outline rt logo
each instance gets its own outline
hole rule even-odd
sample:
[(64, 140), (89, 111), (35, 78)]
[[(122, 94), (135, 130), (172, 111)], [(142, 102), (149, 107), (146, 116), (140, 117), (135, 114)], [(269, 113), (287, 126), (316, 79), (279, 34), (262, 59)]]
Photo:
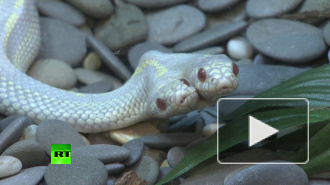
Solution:
[(51, 144), (51, 164), (71, 164), (71, 145), (69, 144)]

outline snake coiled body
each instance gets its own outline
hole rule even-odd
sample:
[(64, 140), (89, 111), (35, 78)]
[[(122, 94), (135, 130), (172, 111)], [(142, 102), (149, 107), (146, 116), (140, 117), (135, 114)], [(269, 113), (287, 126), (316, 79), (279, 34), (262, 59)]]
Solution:
[(45, 119), (57, 119), (69, 122), (77, 131), (90, 133), (105, 131), (129, 126), (144, 120), (167, 117), (188, 112), (192, 110), (199, 109), (216, 102), (219, 97), (230, 93), (238, 87), (238, 68), (224, 55), (178, 54), (167, 54), (156, 51), (150, 51), (143, 55), (133, 76), (120, 88), (112, 92), (99, 94), (85, 94), (61, 90), (42, 83), (24, 74), (37, 55), (40, 44), (40, 35), (38, 17), (33, 0), (1, 0), (0, 5), (1, 14), (0, 22), (0, 112), (7, 115), (17, 114), (29, 116), (36, 124)]

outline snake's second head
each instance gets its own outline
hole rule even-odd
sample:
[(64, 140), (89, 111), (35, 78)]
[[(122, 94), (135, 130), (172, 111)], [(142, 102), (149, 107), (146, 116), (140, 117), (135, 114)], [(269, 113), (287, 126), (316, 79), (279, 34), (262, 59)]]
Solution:
[(196, 89), (199, 95), (201, 104), (207, 104), (205, 105), (213, 104), (222, 96), (227, 95), (231, 93), (238, 87), (239, 77), (239, 70), (237, 65), (230, 60), (227, 56), (223, 55), (212, 55), (208, 56), (203, 56), (197, 60), (196, 64), (191, 74), (192, 84)]

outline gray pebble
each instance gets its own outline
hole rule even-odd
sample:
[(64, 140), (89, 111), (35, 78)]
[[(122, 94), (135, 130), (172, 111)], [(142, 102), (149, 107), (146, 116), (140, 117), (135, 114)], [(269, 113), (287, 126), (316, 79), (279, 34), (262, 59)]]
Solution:
[(111, 164), (106, 164), (105, 167), (107, 171), (108, 175), (115, 175), (122, 171), (125, 167), (126, 166), (120, 163), (113, 163)]
[(328, 10), (330, 7), (330, 1), (326, 0), (305, 0), (303, 4), (300, 9), (300, 12), (304, 12), (317, 11), (321, 11)]
[(189, 0), (156, 0), (158, 1), (150, 0), (125, 0), (126, 2), (137, 5), (138, 6), (144, 8), (159, 8), (168, 6), (181, 3), (188, 1)]
[(268, 1), (262, 0), (249, 0), (246, 6), (246, 10), (248, 14), (250, 17), (259, 18), (272, 17), (276, 17), (288, 12), (296, 8), (302, 1), (303, 0), (266, 0)]
[(179, 120), (171, 124), (168, 129), (168, 132), (181, 132), (185, 130), (189, 130), (187, 129), (192, 126), (201, 118), (201, 114), (197, 110), (189, 113), (184, 116)]
[(143, 179), (147, 181), (148, 185), (151, 185), (155, 184), (156, 181), (159, 173), (159, 168), (157, 162), (152, 158), (148, 156), (143, 156), (139, 162), (134, 167), (134, 171)]
[(125, 165), (128, 166), (130, 166), (134, 164), (141, 158), (144, 148), (144, 144), (141, 140), (137, 139), (133, 139), (123, 145), (122, 147), (127, 148), (125, 149), (129, 150), (129, 158), (125, 161)]
[[(32, 124), (32, 121), (26, 116), (21, 116), (17, 117), (14, 117), (15, 119), (11, 121), (11, 122), (0, 134), (0, 155), (8, 147), (17, 141), (23, 132), (26, 127)], [(11, 120), (13, 118), (7, 118)]]
[(324, 28), (323, 33), (324, 40), (325, 40), (328, 45), (330, 46), (330, 21), (329, 21)]
[(168, 151), (167, 156), (168, 163), (171, 168), (174, 168), (181, 160), (184, 156), (186, 154), (187, 150), (185, 147), (177, 146), (176, 146), (172, 148)]
[(330, 62), (330, 49), (328, 52), (328, 62)]
[(233, 5), (234, 5), (240, 1), (240, 0), (207, 0), (198, 0), (197, 3), (198, 7), (204, 11), (209, 12), (215, 12), (223, 10), (229, 8)]
[(132, 69), (134, 69), (138, 66), (141, 56), (148, 51), (153, 50), (157, 50), (166, 53), (172, 53), (171, 49), (165, 47), (157, 43), (151, 42), (143, 42), (138, 44), (137, 44), (129, 49), (128, 56), (128, 60), (130, 65)]
[(60, 164), (62, 165), (54, 164), (50, 164), (47, 168), (44, 175), (45, 180), (47, 184), (52, 185), (59, 184), (57, 185), (66, 184), (85, 184), (102, 185), (106, 184), (108, 175), (106, 169), (103, 164), (103, 163), (96, 159), (92, 157), (81, 155), (71, 155), (71, 164)]
[(265, 19), (255, 22), (248, 27), (247, 32), (247, 37), (252, 45), (260, 52), (265, 55), (282, 61), (293, 63), (301, 63), (310, 61), (317, 58), (323, 54), (326, 50), (326, 46), (323, 40), (323, 36), (321, 31), (317, 28), (311, 25), (303, 23), (296, 21), (277, 19)]
[(79, 92), (84, 93), (103, 93), (112, 91), (114, 89), (114, 85), (113, 83), (109, 81), (104, 80), (102, 81), (96, 82), (80, 88), (79, 91)]
[(72, 150), (78, 147), (85, 146), (85, 143), (77, 131), (68, 123), (58, 120), (44, 120), (39, 124), (37, 132), (37, 141), (44, 146), (47, 153), (49, 156), (51, 153), (51, 144), (71, 144), (71, 150)]
[(195, 51), (194, 52), (194, 53), (205, 54), (215, 55), (218, 54), (222, 54), (224, 53), (224, 49), (223, 48), (218, 46), (213, 46), (215, 47), (211, 47), (202, 49)]
[(109, 177), (107, 181), (107, 185), (115, 185), (116, 181), (116, 178), (114, 177)]
[(217, 119), (216, 114), (217, 116), (217, 111), (215, 106), (209, 106), (207, 107), (206, 107), (202, 110), (204, 111), (201, 111), (202, 118), (204, 119), (205, 124), (208, 124), (217, 123)]
[(96, 0), (98, 1), (92, 0), (65, 0), (70, 3), (78, 9), (87, 14), (88, 15), (92, 16), (94, 18), (107, 18), (110, 16), (114, 9), (112, 4), (111, 1), (107, 0)]
[(176, 146), (181, 146), (186, 145), (191, 142), (202, 137), (198, 134), (192, 133), (170, 133), (166, 134), (152, 134), (144, 136), (140, 138), (139, 139), (143, 141), (146, 146), (153, 148), (168, 148)]
[(38, 59), (42, 59), (49, 58), (57, 59), (67, 63), (72, 66), (76, 65), (81, 62), (86, 53), (86, 47), (87, 49), (85, 35), (79, 30), (70, 24), (65, 22), (50, 18), (40, 18), (41, 40), (41, 48), (38, 54)]
[(19, 117), (21, 116), (19, 115), (13, 115), (6, 117), (2, 119), (1, 118), (0, 125), (0, 133), (14, 120)]
[[(297, 165), (293, 164), (259, 164), (243, 169), (238, 172), (228, 175), (231, 177), (226, 178), (223, 185), (252, 185), (259, 184), (276, 185), (280, 184), (303, 185), (309, 185), (308, 177), (302, 168)], [(284, 162), (282, 161), (272, 161), (275, 162)]]
[(40, 1), (36, 1), (36, 5), (39, 11), (40, 12), (46, 16), (61, 20), (69, 23), (75, 26), (80, 26), (84, 24), (85, 22), (85, 18), (83, 14), (72, 7), (66, 3), (59, 1), (50, 1), (38, 0)]
[(196, 33), (202, 29), (205, 25), (206, 21), (205, 15), (199, 10), (194, 7), (187, 5), (176, 5), (178, 6), (171, 7), (167, 9), (154, 12), (146, 15), (147, 22), (149, 26), (148, 35), (147, 41), (155, 42), (166, 45), (170, 45), (175, 43), (188, 37)]
[(96, 158), (105, 164), (123, 161), (129, 158), (129, 152), (126, 148), (114, 145), (101, 144), (97, 144), (95, 145), (90, 145), (79, 147), (72, 149), (72, 155), (84, 155)]
[(159, 170), (159, 174), (157, 180), (157, 182), (164, 178), (172, 169), (171, 167), (161, 167)]
[(22, 162), (22, 168), (28, 168), (41, 165), (44, 164), (46, 156), (45, 150), (43, 146), (39, 143), (35, 141), (31, 140), (22, 140), (12, 145), (5, 150), (1, 155), (4, 156), (12, 156), (18, 159)]
[(116, 50), (124, 48), (145, 40), (147, 35), (148, 27), (146, 22), (142, 11), (137, 7), (133, 5), (128, 4), (119, 6), (116, 10), (115, 15), (108, 23), (95, 27), (95, 35), (101, 40), (112, 50)]
[(39, 166), (37, 167), (36, 167), (25, 169), (21, 171), (17, 174), (13, 176), (11, 176), (5, 179), (1, 180), (0, 179), (0, 184), (3, 185), (15, 185), (22, 184), (24, 181), (24, 185), (35, 185), (39, 183), (43, 178), (44, 173), (46, 169), (46, 167), (44, 166)]
[(228, 39), (233, 36), (237, 34), (243, 29), (246, 27), (247, 23), (244, 21), (235, 21), (237, 22), (224, 23), (206, 30), (182, 41), (175, 45), (173, 49), (176, 52), (183, 52), (192, 51), (210, 46), (217, 44)]

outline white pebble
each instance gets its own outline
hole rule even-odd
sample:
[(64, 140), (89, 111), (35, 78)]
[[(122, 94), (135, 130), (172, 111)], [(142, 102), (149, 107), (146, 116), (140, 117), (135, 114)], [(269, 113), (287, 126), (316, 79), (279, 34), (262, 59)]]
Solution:
[(231, 57), (235, 59), (242, 59), (251, 58), (251, 57), (253, 53), (253, 47), (245, 38), (238, 36), (233, 38), (227, 43), (227, 51), (230, 57)]
[(217, 132), (218, 129), (219, 128), (224, 125), (225, 124), (219, 124), (219, 127), (217, 125), (217, 123), (213, 123), (211, 124), (207, 124), (203, 129), (203, 136), (210, 136), (216, 132)]
[(32, 140), (36, 141), (37, 140), (36, 137), (37, 128), (38, 126), (34, 124), (31, 124), (33, 125), (28, 125), (30, 126), (26, 127), (20, 139), (18, 140)]
[(16, 158), (15, 158), (11, 156), (0, 156), (0, 178), (9, 176), (17, 173), (22, 169), (22, 165), (21, 161)]

